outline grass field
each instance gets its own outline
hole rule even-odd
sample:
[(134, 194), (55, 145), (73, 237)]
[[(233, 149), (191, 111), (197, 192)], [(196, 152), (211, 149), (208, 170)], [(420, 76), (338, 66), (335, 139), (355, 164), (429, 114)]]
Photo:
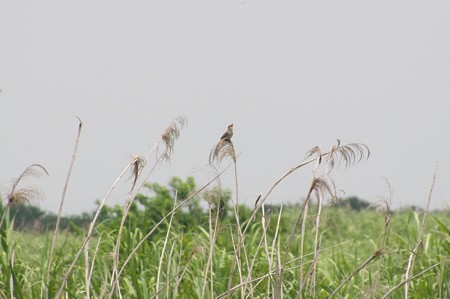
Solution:
[[(112, 287), (114, 260), (113, 253), (118, 231), (103, 223), (90, 243), (89, 254), (85, 252), (68, 277), (63, 294), (65, 298), (79, 298), (87, 296), (87, 286), (91, 297), (136, 298), (196, 298), (229, 297), (262, 298), (273, 297), (296, 298), (301, 293), (303, 298), (328, 298), (343, 283), (335, 295), (336, 298), (380, 298), (388, 292), (392, 291), (390, 298), (404, 298), (405, 290), (404, 283), (407, 264), (416, 242), (423, 215), (413, 211), (406, 211), (393, 214), (386, 228), (384, 215), (370, 210), (359, 212), (344, 208), (324, 208), (320, 236), (320, 251), (315, 251), (313, 215), (307, 219), (303, 251), (301, 247), (301, 235), (296, 233), (292, 238), (290, 248), (286, 251), (292, 225), (297, 217), (299, 207), (290, 207), (265, 215), (259, 214), (256, 220), (251, 224), (241, 247), (241, 257), (237, 256), (237, 237), (233, 236), (235, 223), (227, 220), (211, 233), (201, 226), (182, 233), (175, 225), (166, 230), (166, 236), (162, 230), (140, 246), (125, 267), (113, 294)], [(10, 231), (7, 236), (8, 244), (2, 253), (2, 279), (0, 284), (1, 298), (12, 298), (10, 291), (14, 291), (16, 298), (42, 298), (45, 293), (46, 266), (52, 238), (51, 233), (40, 235)], [(449, 214), (441, 212), (428, 216), (411, 273), (409, 298), (448, 298), (450, 273), (448, 262), (450, 247)], [(50, 280), (50, 298), (54, 295), (82, 243), (85, 238), (61, 234), (55, 252)], [(120, 268), (144, 236), (149, 228), (128, 227), (124, 229), (120, 249)], [(375, 254), (380, 248), (384, 248), (382, 255)], [(362, 265), (375, 255), (372, 261)], [(166, 228), (171, 225), (168, 218)], [(11, 276), (14, 283), (10, 286)]]
[[(88, 227), (77, 234), (58, 231), (58, 222), (55, 229), (41, 235), (15, 231), (9, 212), (13, 205), (40, 199), (36, 189), (21, 185), (21, 178), (46, 172), (41, 165), (32, 165), (18, 178), (7, 198), (0, 223), (0, 298), (450, 298), (450, 213), (442, 211), (433, 213), (428, 210), (430, 197), (421, 211), (408, 210), (392, 213), (388, 198), (360, 211), (338, 205), (331, 176), (334, 167), (349, 167), (367, 158), (370, 153), (367, 146), (361, 144), (335, 145), (327, 153), (316, 147), (307, 154), (305, 160), (280, 177), (256, 203), (254, 209), (239, 205), (237, 160), (230, 134), (220, 140), (211, 152), (210, 163), (216, 166), (217, 173), (205, 186), (192, 188), (193, 182), (172, 181), (170, 190), (157, 185), (151, 185), (156, 195), (152, 198), (144, 198), (139, 192), (146, 184), (149, 175), (172, 154), (174, 144), (183, 125), (183, 119), (178, 119), (162, 133), (161, 137), (147, 157), (134, 157), (126, 166), (98, 206)], [(270, 206), (264, 202), (284, 178), (307, 166), (312, 168), (311, 184), (302, 202), (293, 206)], [(119, 208), (107, 207), (106, 202), (117, 183), (128, 179), (130, 171), (135, 180), (130, 180), (130, 195)], [(233, 169), (235, 178), (235, 190), (229, 193), (215, 185), (223, 172)], [(227, 161), (229, 166), (220, 168), (220, 163)], [(227, 193), (231, 202), (222, 200)], [(164, 147), (159, 157), (157, 147)], [(76, 145), (71, 166), (78, 150)], [(150, 157), (156, 157), (155, 162), (151, 163)], [(69, 182), (70, 168), (66, 186)]]

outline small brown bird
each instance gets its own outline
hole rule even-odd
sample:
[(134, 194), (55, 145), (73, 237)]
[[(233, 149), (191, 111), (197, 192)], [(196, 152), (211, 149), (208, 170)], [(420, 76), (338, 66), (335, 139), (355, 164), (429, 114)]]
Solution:
[(222, 135), (221, 140), (228, 141), (228, 143), (231, 139), (233, 135), (233, 124), (231, 124), (230, 126), (229, 124), (227, 131)]

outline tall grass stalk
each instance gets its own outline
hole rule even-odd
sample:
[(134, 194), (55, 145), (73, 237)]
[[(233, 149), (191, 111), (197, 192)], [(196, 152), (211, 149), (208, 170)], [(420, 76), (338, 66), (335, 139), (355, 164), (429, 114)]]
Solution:
[(89, 250), (88, 246), (85, 246), (84, 249), (85, 264), (84, 273), (85, 278), (86, 294), (86, 298), (89, 299), (90, 299), (90, 293), (89, 270), (90, 270), (89, 263)]
[[(215, 161), (219, 165), (227, 157), (231, 158), (234, 164), (235, 192), (236, 199), (233, 202), (233, 206), (234, 216), (236, 221), (237, 241), (235, 249), (236, 253), (235, 257), (232, 261), (228, 281), (228, 288), (230, 288), (236, 267), (238, 267), (240, 283), (243, 283), (243, 273), (242, 267), (244, 264), (241, 259), (244, 258), (247, 272), (251, 274), (249, 267), (249, 261), (244, 242), (244, 238), (239, 215), (239, 192), (238, 185), (237, 162), (237, 157), (234, 145), (230, 138), (233, 136), (232, 125), (230, 125), (226, 133), (225, 133), (214, 147), (209, 156), (209, 163), (213, 166)], [(241, 298), (248, 285), (244, 283), (244, 289), (241, 293)], [(250, 285), (250, 287), (250, 294), (254, 293)]]
[[(159, 293), (160, 284), (161, 272), (162, 268), (163, 270), (163, 261), (165, 256), (165, 252), (171, 230), (173, 218), (175, 214), (176, 213), (173, 213), (170, 218), (166, 234), (164, 241), (163, 247), (161, 251), (161, 254), (158, 267), (157, 275), (156, 288), (156, 292)], [(177, 193), (175, 190), (175, 198), (174, 205), (176, 205), (177, 201)], [(169, 273), (171, 272), (166, 272)]]
[(10, 281), (10, 285), (11, 299), (15, 299), (15, 292), (16, 294), (15, 286), (17, 282), (16, 283), (15, 279), (16, 281), (13, 268), (14, 270), (15, 255), (15, 251), (13, 248), (11, 256), (11, 262), (10, 260), (11, 266)]
[(275, 289), (268, 284), (268, 288), (267, 290), (269, 295), (270, 289), (272, 289), (272, 293), (276, 294), (275, 295), (275, 298), (282, 298), (282, 292), (281, 288), (282, 284), (282, 270), (280, 254), (280, 244), (278, 236), (279, 236), (280, 223), (283, 210), (283, 204), (282, 206), (281, 204), (276, 227), (274, 236), (271, 247), (270, 261), (269, 266), (270, 266), (269, 270), (272, 270), (273, 268), (274, 252), (275, 254), (276, 243), (278, 244), (278, 248), (276, 252), (276, 277), (276, 284)]
[[(234, 239), (232, 227), (230, 227), (230, 235), (233, 251), (236, 252), (232, 261), (232, 264), (228, 280), (228, 289), (231, 293), (231, 289), (233, 280), (234, 270), (236, 266), (238, 270), (239, 280), (239, 285), (243, 286), (244, 288), (246, 284), (243, 279), (242, 267), (242, 263), (241, 261), (239, 252), (237, 251), (237, 247), (239, 246)], [(244, 299), (244, 292), (242, 288), (241, 287), (240, 293), (240, 297)]]
[[(263, 241), (265, 254), (267, 259), (268, 269), (271, 270), (272, 268), (272, 257), (270, 253), (269, 252), (269, 243), (267, 235), (268, 225), (269, 227), (270, 223), (271, 217), (270, 219), (268, 215), (266, 219), (266, 216), (266, 215), (264, 207), (263, 205), (261, 211), (262, 211), (261, 224), (262, 222), (263, 235), (261, 241)], [(252, 262), (252, 266), (250, 270), (252, 270), (249, 272), (252, 272), (255, 260), (257, 255), (255, 253)], [(247, 280), (251, 280), (251, 276), (249, 275)], [(256, 248), (259, 249), (260, 245)], [(274, 239), (276, 239), (275, 236)]]
[[(217, 296), (216, 299), (226, 298), (230, 298), (229, 294), (242, 288), (244, 284), (245, 283), (240, 283), (236, 285), (235, 285), (225, 292)], [(256, 278), (254, 278), (248, 283), (258, 283), (266, 279), (271, 277), (274, 274), (271, 272), (260, 276)]]
[[(323, 176), (323, 183), (321, 187), (316, 190), (317, 204), (317, 212), (314, 223), (314, 252), (313, 261), (310, 270), (308, 274), (311, 278), (311, 284), (312, 296), (315, 297), (315, 292), (316, 270), (319, 258), (320, 250), (320, 242), (319, 237), (321, 214), (322, 216), (322, 209), (324, 193), (325, 188), (333, 199), (335, 195), (331, 190), (328, 184), (328, 176), (331, 171), (333, 167), (334, 162), (333, 157), (334, 152), (337, 148), (334, 144), (330, 150), (330, 154), (328, 157), (326, 167)], [(319, 151), (319, 159), (318, 163), (320, 163), (321, 156)], [(301, 296), (301, 292), (299, 295)]]
[[(422, 242), (422, 235), (424, 230), (425, 222), (429, 209), (430, 204), (435, 183), (436, 179), (437, 172), (439, 164), (440, 163), (436, 162), (435, 170), (434, 173), (431, 186), (428, 195), (423, 217), (417, 237), (417, 240), (408, 260), (405, 276), (405, 280), (409, 280), (408, 279), (410, 275), (410, 272), (412, 272), (413, 265), (416, 254), (419, 247)], [(404, 297), (406, 299), (408, 298), (409, 286), (409, 281), (407, 281), (404, 286), (405, 290)]]
[[(213, 218), (212, 211), (212, 201), (216, 200), (220, 201), (222, 197), (222, 193), (219, 193), (219, 198), (217, 199), (212, 198), (208, 198), (208, 210), (209, 242), (209, 247), (207, 263), (206, 263), (203, 277), (204, 277), (202, 289), (202, 293), (201, 298), (205, 298), (206, 287), (208, 282), (208, 271), (210, 275), (209, 279), (210, 291), (212, 297), (214, 293), (214, 278), (213, 273), (214, 275), (213, 269), (214, 271), (212, 260), (213, 260), (214, 250), (217, 235), (219, 231), (219, 216), (221, 212), (219, 206), (216, 210), (215, 217)], [(213, 226), (213, 219), (214, 219), (214, 229)], [(207, 194), (208, 197), (212, 195)], [(220, 186), (218, 190), (221, 190)]]
[[(268, 222), (270, 222), (266, 220), (266, 214), (265, 216), (264, 206), (261, 207), (262, 213), (261, 221), (262, 227), (262, 235), (256, 248), (252, 251), (253, 255), (247, 275), (245, 281), (248, 282), (244, 284), (244, 288), (243, 290), (245, 293), (245, 286), (252, 280), (251, 278), (251, 274), (255, 265), (256, 261), (258, 257), (258, 254), (262, 247), (263, 247), (264, 250), (266, 255), (266, 259), (270, 259), (270, 256), (268, 251), (267, 236), (267, 230)], [(252, 297), (253, 293), (254, 292), (250, 292), (249, 296)], [(269, 272), (271, 270), (270, 266), (268, 268)], [(268, 261), (268, 265), (270, 265), (270, 261), (269, 263)]]
[[(237, 258), (236, 262), (242, 264), (242, 259), (241, 255), (243, 254), (245, 261), (245, 265), (247, 265), (247, 272), (249, 276), (249, 279), (251, 279), (251, 271), (244, 238), (240, 221), (239, 212), (239, 197), (237, 165), (237, 159), (235, 154), (234, 145), (233, 148), (233, 157), (234, 165), (235, 183), (235, 187), (236, 201), (233, 206), (234, 208), (234, 213), (236, 221), (236, 227), (238, 240), (237, 241)], [(248, 286), (245, 282), (244, 285), (242, 294), (244, 294), (246, 289)], [(253, 297), (253, 289), (250, 284), (250, 296)], [(231, 277), (233, 273), (231, 270), (230, 277)], [(244, 275), (240, 274), (240, 279)]]
[[(45, 287), (45, 298), (49, 298), (49, 290), (51, 269), (53, 254), (55, 246), (59, 228), (61, 218), (67, 190), (71, 176), (72, 171), (75, 161), (78, 150), (78, 146), (82, 129), (83, 124), (80, 118), (77, 117), (78, 121), (79, 121), (77, 134), (74, 148), (70, 163), (69, 169), (63, 189), (58, 213), (54, 231), (53, 234), (52, 241), (48, 257), (47, 263), (46, 278), (45, 283), (47, 287)], [(87, 294), (87, 298), (89, 298), (89, 291)]]
[[(384, 216), (384, 229), (382, 238), (380, 244), (379, 248), (387, 248), (388, 238), (391, 226), (391, 204), (392, 200), (393, 192), (392, 188), (387, 179), (386, 178), (386, 183), (388, 190), (388, 197), (381, 200), (378, 206), (375, 210), (381, 212)], [(378, 285), (382, 272), (381, 274), (382, 269), (383, 255), (378, 258), (378, 266), (374, 282), (374, 285)]]
[[(303, 281), (303, 266), (304, 246), (306, 226), (307, 217), (311, 199), (312, 193), (314, 191), (318, 191), (319, 185), (319, 179), (315, 177), (322, 159), (321, 152), (320, 154), (320, 150), (317, 156), (316, 163), (313, 169), (312, 174), (312, 180), (310, 188), (307, 197), (306, 197), (304, 206), (302, 211), (301, 211), (299, 217), (302, 213), (303, 215), (301, 226), (301, 231), (300, 242), (299, 249), (300, 247), (299, 257), (300, 255), (299, 264), (299, 292), (298, 294), (300, 299), (302, 296), (302, 291), (304, 282)], [(296, 227), (293, 227), (293, 232), (295, 231)]]
[[(171, 272), (170, 271), (172, 264), (172, 260), (173, 253), (176, 245), (177, 244), (173, 243), (169, 252), (167, 267), (167, 274)], [(166, 298), (167, 298), (171, 297), (169, 295), (170, 288), (169, 287), (172, 278), (168, 275), (166, 275), (166, 283), (164, 287), (165, 287), (166, 293)], [(178, 289), (175, 289), (174, 292), (174, 296), (178, 295), (177, 294)], [(175, 277), (178, 278), (178, 270), (177, 273)], [(180, 260), (178, 264), (179, 266), (180, 264)], [(158, 294), (156, 293), (155, 295), (157, 296)]]
[(89, 268), (88, 276), (86, 286), (86, 297), (89, 298), (90, 296), (90, 289), (92, 277), (94, 271), (94, 267), (95, 263), (99, 248), (102, 240), (102, 236), (100, 235), (97, 242), (92, 259), (91, 264)]

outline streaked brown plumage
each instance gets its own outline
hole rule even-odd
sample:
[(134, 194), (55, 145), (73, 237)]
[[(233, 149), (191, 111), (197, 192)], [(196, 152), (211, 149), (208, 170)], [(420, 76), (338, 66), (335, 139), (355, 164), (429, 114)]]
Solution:
[(233, 135), (233, 124), (231, 124), (230, 126), (229, 124), (227, 131), (222, 135), (221, 140), (228, 141), (230, 141)]

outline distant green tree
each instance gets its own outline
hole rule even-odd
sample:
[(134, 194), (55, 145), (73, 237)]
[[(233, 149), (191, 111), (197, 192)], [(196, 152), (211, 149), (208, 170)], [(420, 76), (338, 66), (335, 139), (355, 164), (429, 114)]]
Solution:
[[(149, 226), (160, 221), (164, 217), (174, 209), (176, 199), (178, 204), (187, 199), (188, 199), (195, 190), (195, 181), (193, 177), (189, 177), (184, 181), (178, 177), (173, 177), (168, 184), (168, 188), (157, 183), (146, 183), (144, 186), (151, 191), (151, 195), (147, 196), (142, 194), (138, 194), (136, 199), (143, 208), (144, 212), (143, 218), (144, 224)], [(205, 214), (200, 206), (199, 197), (195, 196), (190, 198), (186, 205), (186, 208), (177, 211), (177, 215), (174, 219), (185, 228), (194, 227), (200, 224), (205, 215)]]
[[(42, 210), (39, 206), (35, 206), (27, 204), (18, 204), (10, 207), (10, 217), (13, 222), (15, 230), (22, 231), (45, 232), (45, 231), (54, 230), (56, 223), (57, 217), (54, 213)], [(92, 218), (92, 213), (83, 213), (80, 215), (64, 216), (61, 218), (60, 227), (61, 230), (66, 230), (73, 233), (82, 233), (82, 230), (88, 226)]]
[(370, 203), (366, 201), (355, 196), (353, 196), (344, 199), (338, 202), (337, 206), (341, 206), (348, 207), (354, 210), (359, 211), (363, 210), (369, 207), (370, 205)]
[(42, 222), (42, 218), (43, 219), (46, 213), (36, 206), (21, 204), (17, 205), (11, 206), (10, 213), (10, 217), (14, 219), (14, 225), (15, 229), (20, 230), (31, 230), (40, 231), (46, 228), (47, 224)]

